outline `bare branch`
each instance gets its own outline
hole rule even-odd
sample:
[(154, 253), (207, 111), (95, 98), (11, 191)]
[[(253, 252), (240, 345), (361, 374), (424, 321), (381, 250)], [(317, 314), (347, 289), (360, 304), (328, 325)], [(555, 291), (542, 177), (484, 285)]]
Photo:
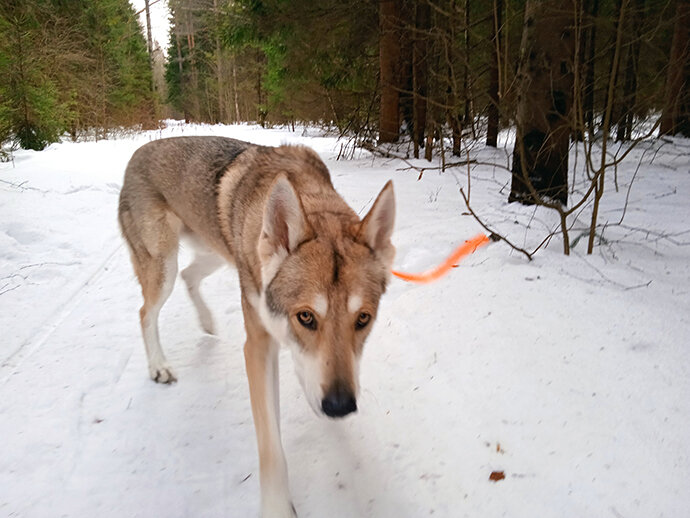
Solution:
[(460, 193), (465, 203), (466, 207), (469, 212), (480, 225), (490, 234), (490, 238), (495, 241), (501, 240), (507, 243), (510, 247), (526, 256), (528, 260), (532, 261), (532, 255), (522, 248), (515, 245), (502, 235), (496, 232), (486, 225), (477, 215), (473, 210), (470, 205), (468, 199), (465, 194), (463, 188), (460, 188)]

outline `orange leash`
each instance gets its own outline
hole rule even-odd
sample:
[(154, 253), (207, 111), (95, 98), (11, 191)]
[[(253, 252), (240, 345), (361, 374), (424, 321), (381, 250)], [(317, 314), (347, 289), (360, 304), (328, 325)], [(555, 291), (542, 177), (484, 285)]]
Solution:
[(486, 244), (491, 240), (484, 234), (480, 234), (465, 242), (455, 249), (451, 255), (442, 263), (437, 267), (422, 273), (414, 274), (392, 270), (392, 274), (401, 279), (407, 281), (421, 283), (428, 283), (437, 280), (448, 272), (452, 267), (457, 266), (458, 262), (464, 257), (472, 253), (478, 248)]

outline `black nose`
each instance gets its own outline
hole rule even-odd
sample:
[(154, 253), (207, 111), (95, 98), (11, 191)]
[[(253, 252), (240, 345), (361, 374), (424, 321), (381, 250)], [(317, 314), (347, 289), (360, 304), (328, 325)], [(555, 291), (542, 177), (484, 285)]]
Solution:
[(322, 402), (322, 411), (328, 416), (334, 418), (342, 417), (357, 410), (356, 400), (350, 391), (338, 384), (331, 388), (323, 399)]

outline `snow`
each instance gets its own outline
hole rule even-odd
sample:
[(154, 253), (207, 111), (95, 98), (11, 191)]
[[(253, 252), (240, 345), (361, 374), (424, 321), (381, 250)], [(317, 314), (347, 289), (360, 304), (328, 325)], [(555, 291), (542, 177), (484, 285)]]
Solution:
[[(501, 242), (480, 250), (435, 284), (415, 285), (393, 279), (364, 353), (358, 415), (336, 422), (317, 418), (308, 407), (287, 354), (281, 353), (282, 430), (294, 501), (300, 517), (642, 517), (685, 517), (690, 506), (690, 365), (686, 359), (690, 327), (690, 144), (683, 139), (642, 143), (618, 170), (619, 192), (608, 181), (600, 221), (609, 223), (593, 256), (585, 256), (586, 236), (579, 240), (570, 257), (563, 256), (558, 236), (530, 262)], [(117, 197), (125, 165), (134, 150), (149, 139), (182, 134), (217, 134), (273, 145), (285, 142), (308, 144), (318, 151), (331, 169), (335, 185), (356, 211), (364, 213), (388, 178), (394, 178), (398, 211), (395, 236), (397, 270), (422, 271), (438, 263), (459, 243), (482, 230), (465, 209), (458, 187), (467, 191), (467, 168), (419, 173), (402, 162), (359, 153), (350, 161), (335, 161), (341, 143), (315, 129), (266, 130), (253, 126), (188, 126), (172, 123), (167, 129), (98, 142), (54, 144), (42, 152), (16, 151), (14, 161), (0, 166), (0, 517), (88, 516), (249, 517), (259, 513), (258, 463), (242, 353), (244, 337), (237, 274), (229, 267), (216, 272), (202, 287), (220, 326), (217, 338), (202, 333), (181, 282), (161, 313), (162, 344), (180, 379), (170, 387), (149, 381), (138, 323), (140, 295), (116, 222)], [(471, 169), (471, 205), (484, 222), (531, 251), (558, 222), (545, 210), (506, 204), (509, 172), (485, 165)], [(506, 150), (473, 149), (482, 162), (505, 162)], [(587, 225), (587, 209), (570, 230), (575, 239)], [(505, 480), (489, 481), (492, 471), (504, 471)], [(624, 224), (616, 226), (628, 198)], [(182, 250), (181, 266), (190, 258), (187, 250)]]

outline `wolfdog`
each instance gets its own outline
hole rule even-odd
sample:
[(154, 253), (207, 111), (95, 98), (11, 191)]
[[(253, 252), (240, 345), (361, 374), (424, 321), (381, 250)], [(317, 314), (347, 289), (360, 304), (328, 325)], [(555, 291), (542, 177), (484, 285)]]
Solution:
[(364, 343), (376, 317), (380, 298), (386, 289), (395, 252), (391, 239), (396, 211), (392, 181), (385, 185), (362, 221), (334, 189), (327, 167), (313, 150), (299, 146), (266, 147), (222, 137), (178, 137), (152, 141), (137, 150), (128, 163), (119, 202), (119, 221), (143, 295), (140, 319), (151, 379), (164, 384), (177, 380), (161, 348), (158, 330), (159, 311), (171, 292), (178, 272), (178, 245), (181, 237), (192, 244), (196, 256), (181, 273), (205, 333), (215, 333), (214, 320), (198, 289), (202, 280), (227, 261), (238, 269), (246, 339), (244, 353), (259, 455), (262, 517), (296, 517), (289, 490), (287, 467), (280, 437), (278, 379), (278, 351), (281, 344), (291, 349), (297, 375), (308, 402), (316, 413), (337, 419), (355, 411), (359, 384), (359, 365)]

